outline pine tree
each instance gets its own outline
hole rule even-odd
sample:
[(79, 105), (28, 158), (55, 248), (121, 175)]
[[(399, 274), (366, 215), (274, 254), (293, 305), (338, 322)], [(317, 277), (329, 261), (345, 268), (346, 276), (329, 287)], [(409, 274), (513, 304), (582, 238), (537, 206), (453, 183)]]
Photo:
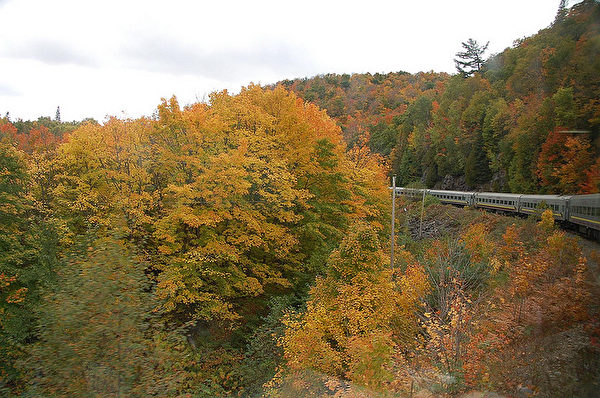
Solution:
[(479, 184), (483, 183), (489, 180), (490, 176), (489, 162), (484, 149), (482, 136), (479, 134), (476, 142), (472, 145), (470, 153), (465, 162), (465, 171), (464, 169), (466, 183), (472, 188)]
[(465, 77), (472, 76), (475, 72), (479, 72), (484, 62), (483, 55), (487, 49), (489, 44), (489, 40), (484, 46), (480, 46), (475, 39), (469, 38), (467, 42), (462, 42), (462, 46), (465, 51), (456, 53), (456, 57), (454, 61), (456, 65), (457, 71)]
[(560, 0), (559, 6), (557, 12), (554, 22), (554, 24), (555, 24), (564, 20), (568, 13), (568, 0)]

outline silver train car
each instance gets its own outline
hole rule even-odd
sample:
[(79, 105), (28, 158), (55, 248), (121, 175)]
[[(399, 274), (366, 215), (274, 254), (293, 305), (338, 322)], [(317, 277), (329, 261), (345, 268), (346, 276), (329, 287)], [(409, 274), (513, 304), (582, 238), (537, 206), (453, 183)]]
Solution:
[(568, 218), (570, 222), (581, 225), (594, 230), (600, 230), (600, 194), (592, 194), (590, 195), (580, 195), (572, 196), (569, 202), (569, 213)]
[(466, 206), (472, 206), (485, 209), (528, 215), (540, 215), (546, 209), (552, 210), (553, 215), (556, 220), (577, 226), (580, 231), (597, 239), (600, 239), (600, 194), (580, 195), (536, 195), (484, 192), (476, 192), (454, 191), (405, 188), (396, 188), (396, 194), (400, 196), (407, 196), (415, 199), (423, 197), (424, 193), (438, 198), (441, 203)]

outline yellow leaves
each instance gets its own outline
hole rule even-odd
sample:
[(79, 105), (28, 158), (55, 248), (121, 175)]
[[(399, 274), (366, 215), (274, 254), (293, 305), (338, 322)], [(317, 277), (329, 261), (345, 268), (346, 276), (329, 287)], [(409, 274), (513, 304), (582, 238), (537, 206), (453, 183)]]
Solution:
[(414, 310), (415, 310), (418, 304), (428, 291), (430, 287), (427, 280), (427, 276), (422, 266), (415, 262), (409, 265), (408, 265), (404, 274), (400, 279), (399, 288), (402, 295), (400, 298), (400, 302), (407, 314)]
[(377, 236), (371, 228), (361, 223), (353, 225), (352, 231), (329, 258), (331, 273), (323, 278), (318, 278), (315, 287), (311, 289), (306, 312), (303, 317), (287, 323), (287, 328), (283, 343), (286, 360), (293, 369), (311, 368), (330, 375), (343, 376), (362, 385), (378, 389), (389, 380), (390, 374), (388, 367), (395, 349), (394, 339), (409, 343), (413, 336), (397, 335), (393, 333), (404, 333), (406, 329), (416, 329), (415, 310), (427, 287), (427, 278), (419, 264), (410, 264), (398, 283), (394, 282), (393, 273), (384, 267), (387, 262), (380, 249)]
[(234, 288), (241, 292), (245, 295), (252, 296), (258, 296), (264, 292), (263, 287), (260, 282), (256, 278), (252, 277), (248, 277), (243, 280), (239, 281), (233, 285)]
[(545, 209), (541, 216), (541, 221), (538, 223), (538, 227), (542, 230), (546, 232), (547, 232), (551, 231), (554, 227), (554, 220), (553, 211), (550, 209)]
[(350, 357), (348, 374), (348, 378), (353, 381), (376, 391), (380, 390), (384, 387), (385, 383), (392, 380), (392, 375), (389, 369), (391, 364), (392, 355), (394, 351), (395, 345), (390, 332), (375, 332), (362, 336), (355, 336), (351, 338), (348, 347), (348, 356)]
[[(226, 319), (235, 319), (233, 302), (241, 298), (264, 294), (265, 286), (290, 287), (293, 276), (309, 267), (316, 269), (323, 266), (321, 259), (346, 228), (349, 220), (359, 218), (375, 221), (380, 217), (387, 194), (384, 181), (384, 164), (364, 148), (346, 155), (339, 126), (321, 110), (280, 88), (272, 90), (250, 85), (234, 97), (226, 92), (214, 93), (209, 104), (195, 104), (181, 109), (175, 97), (161, 102), (156, 119), (121, 120), (113, 118), (101, 125), (89, 123), (78, 128), (60, 148), (54, 165), (57, 172), (54, 207), (59, 209), (73, 235), (82, 232), (91, 225), (99, 229), (122, 228), (148, 253), (158, 253), (152, 267), (160, 271), (157, 293), (166, 300), (166, 308), (187, 316), (196, 310), (196, 316), (219, 317), (219, 310)], [(349, 276), (363, 266), (371, 271), (381, 268), (382, 256), (376, 249), (355, 261), (347, 259), (340, 269)]]
[(488, 260), (489, 257), (494, 247), (494, 243), (486, 239), (488, 234), (486, 226), (480, 223), (476, 223), (469, 226), (466, 232), (462, 236), (461, 240), (465, 245), (471, 256), (472, 263), (478, 263), (482, 261)]

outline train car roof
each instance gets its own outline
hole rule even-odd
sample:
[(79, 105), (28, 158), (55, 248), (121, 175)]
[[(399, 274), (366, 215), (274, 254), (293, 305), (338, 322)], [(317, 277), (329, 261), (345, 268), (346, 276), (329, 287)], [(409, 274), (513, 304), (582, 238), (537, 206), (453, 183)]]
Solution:
[(569, 199), (573, 196), (567, 195), (543, 195), (527, 194), (523, 194), (521, 199), (525, 199), (546, 200), (560, 200)]
[(521, 194), (506, 193), (502, 193), (486, 192), (474, 192), (478, 195), (488, 196), (505, 197), (510, 197), (515, 198), (513, 197), (517, 197)]
[(584, 204), (590, 203), (594, 204), (599, 203), (600, 205), (600, 194), (589, 194), (587, 195), (575, 195), (571, 197), (571, 203), (586, 203)]
[(432, 192), (446, 194), (453, 194), (457, 195), (466, 194), (473, 194), (473, 192), (469, 191), (458, 191), (440, 190), (429, 190), (429, 192)]

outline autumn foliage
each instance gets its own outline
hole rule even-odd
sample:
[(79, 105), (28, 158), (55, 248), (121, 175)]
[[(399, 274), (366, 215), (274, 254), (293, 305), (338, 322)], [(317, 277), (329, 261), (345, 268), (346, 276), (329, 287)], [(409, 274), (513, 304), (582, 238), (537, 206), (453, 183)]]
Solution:
[(347, 75), (327, 74), (307, 79), (283, 80), (280, 84), (324, 108), (341, 125), (346, 142), (351, 147), (366, 137), (370, 149), (388, 159), (400, 185), (404, 186), (417, 181), (430, 187), (463, 190), (479, 187), (486, 190), (526, 193), (594, 193), (599, 191), (598, 162), (600, 155), (598, 140), (600, 132), (600, 90), (598, 50), (600, 5), (593, 0), (576, 3), (550, 26), (529, 37), (516, 40), (512, 46), (477, 65), (476, 72), (451, 76), (433, 72), (410, 74), (403, 72)]
[(402, 202), (397, 210), (395, 263), (390, 267), (388, 228), (389, 191), (385, 173), (396, 172), (399, 184), (416, 183), (447, 188), (487, 187), (493, 190), (569, 194), (598, 192), (600, 177), (599, 143), (598, 2), (584, 0), (561, 14), (551, 26), (488, 59), (467, 77), (433, 72), (337, 75), (284, 81), (269, 87), (250, 85), (234, 95), (224, 91), (211, 94), (208, 101), (181, 106), (175, 97), (162, 100), (152, 116), (133, 119), (107, 118), (102, 124), (92, 120), (68, 123), (41, 117), (36, 122), (0, 118), (0, 396), (167, 396), (190, 397), (261, 396), (451, 396), (471, 390), (496, 391), (511, 396), (592, 396), (600, 387), (600, 307), (597, 275), (600, 256), (594, 245), (558, 228), (550, 209), (528, 220), (425, 202), (424, 222), (429, 234), (415, 234), (422, 209), (414, 203)]

